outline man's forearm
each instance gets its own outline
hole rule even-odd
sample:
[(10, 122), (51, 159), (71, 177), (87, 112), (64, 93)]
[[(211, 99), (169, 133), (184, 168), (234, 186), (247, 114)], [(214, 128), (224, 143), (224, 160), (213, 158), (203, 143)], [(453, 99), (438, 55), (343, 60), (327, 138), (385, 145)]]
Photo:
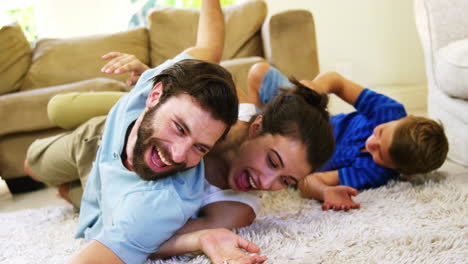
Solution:
[(180, 255), (188, 253), (193, 253), (202, 251), (200, 243), (200, 236), (207, 230), (199, 230), (199, 231), (188, 233), (182, 234), (178, 234), (174, 236), (161, 245), (157, 252), (150, 255), (150, 259), (162, 258)]

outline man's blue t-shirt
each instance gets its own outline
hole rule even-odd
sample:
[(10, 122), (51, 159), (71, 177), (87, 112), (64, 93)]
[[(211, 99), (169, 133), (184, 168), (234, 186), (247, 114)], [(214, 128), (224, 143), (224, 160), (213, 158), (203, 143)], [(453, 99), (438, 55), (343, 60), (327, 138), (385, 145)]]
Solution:
[[(331, 121), (336, 142), (336, 148), (332, 158), (318, 171), (327, 171), (338, 170), (340, 184), (350, 186), (358, 189), (362, 189), (381, 186), (386, 184), (390, 179), (399, 173), (395, 171), (381, 166), (375, 163), (369, 153), (360, 151), (365, 147), (365, 143), (368, 137), (372, 135), (374, 128), (380, 124), (400, 119), (406, 116), (406, 112), (403, 105), (392, 99), (384, 95), (372, 91), (368, 89), (364, 89), (355, 102), (354, 106), (357, 111), (347, 114), (339, 114), (331, 117)], [(279, 93), (278, 87), (286, 88), (293, 87), (292, 83), (274, 67), (270, 67), (265, 76), (262, 82), (259, 95), (262, 105), (266, 103)]]
[(146, 98), (153, 87), (152, 78), (178, 61), (193, 58), (185, 54), (181, 54), (173, 59), (167, 61), (156, 68), (148, 70), (143, 74), (135, 87), (127, 95), (123, 96), (111, 110), (107, 118), (101, 144), (87, 182), (83, 196), (78, 225), (77, 237), (84, 237), (88, 240), (97, 240), (111, 250), (123, 261), (127, 263), (143, 263), (148, 255), (158, 250), (159, 246), (173, 235), (191, 216), (195, 214), (201, 205), (203, 195), (204, 173), (204, 166), (202, 162), (193, 168), (156, 181), (144, 181), (135, 173), (125, 168), (121, 160), (127, 129), (139, 116), (145, 107)]

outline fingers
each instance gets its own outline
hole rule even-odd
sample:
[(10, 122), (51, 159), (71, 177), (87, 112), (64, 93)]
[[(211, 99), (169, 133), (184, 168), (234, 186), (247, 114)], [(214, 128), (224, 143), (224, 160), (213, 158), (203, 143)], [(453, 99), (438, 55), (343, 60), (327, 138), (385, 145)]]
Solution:
[(254, 253), (256, 253), (260, 251), (260, 248), (255, 244), (239, 236), (238, 239), (238, 245), (239, 247), (244, 249), (249, 252)]
[(360, 203), (351, 202), (349, 203), (342, 204), (324, 203), (322, 205), (322, 210), (325, 211), (332, 209), (330, 210), (338, 211), (342, 210), (347, 211), (351, 209), (359, 209), (360, 207)]
[(101, 72), (111, 74), (123, 74), (137, 69), (139, 61), (138, 60), (134, 55), (127, 54), (116, 52), (113, 52), (106, 54), (101, 58), (105, 58), (109, 60), (105, 66), (101, 69)]
[(358, 192), (358, 190), (354, 188), (347, 186), (345, 186), (348, 193), (349, 194), (353, 196), (357, 196)]
[(117, 56), (112, 58), (101, 70), (101, 72), (111, 74), (122, 74), (127, 72), (131, 70), (131, 65), (132, 61), (127, 54), (121, 54)]
[(127, 79), (126, 84), (129, 85), (135, 85), (139, 79), (140, 77), (140, 75), (135, 73), (136, 72), (131, 72), (131, 74), (129, 78)]
[(266, 261), (269, 258), (265, 256), (261, 256), (255, 255), (257, 256), (252, 256), (251, 263), (253, 264), (258, 263), (262, 263)]
[(323, 203), (322, 206), (322, 210), (325, 211), (329, 210), (330, 208), (330, 204), (326, 203)]
[(104, 54), (101, 58), (105, 60), (111, 59), (121, 55), (121, 53), (119, 52), (111, 52)]

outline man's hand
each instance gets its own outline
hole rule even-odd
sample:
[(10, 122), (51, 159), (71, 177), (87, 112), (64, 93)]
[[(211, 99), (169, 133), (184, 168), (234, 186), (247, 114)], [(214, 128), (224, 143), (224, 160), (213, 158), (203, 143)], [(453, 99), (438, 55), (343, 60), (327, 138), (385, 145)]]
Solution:
[(243, 249), (251, 253), (257, 253), (261, 250), (258, 246), (248, 241), (234, 233), (226, 229), (221, 228), (219, 229), (213, 229), (207, 230), (199, 238), (200, 245), (203, 251), (211, 260), (215, 264), (225, 264), (223, 263), (235, 264), (239, 263), (246, 264), (262, 263), (267, 260), (267, 256), (249, 255), (241, 249)]
[(324, 201), (321, 209), (325, 210), (332, 209), (336, 211), (343, 210), (347, 211), (350, 209), (356, 209), (360, 208), (360, 204), (353, 201), (351, 196), (356, 196), (358, 193), (358, 191), (352, 187), (339, 185), (341, 186), (330, 186), (324, 189)]
[(142, 73), (150, 68), (138, 59), (135, 55), (117, 52), (110, 52), (100, 57), (105, 60), (109, 60), (105, 66), (101, 70), (101, 72), (109, 74), (118, 74), (118, 75), (130, 72), (131, 73), (130, 77), (126, 81), (127, 85), (135, 85)]

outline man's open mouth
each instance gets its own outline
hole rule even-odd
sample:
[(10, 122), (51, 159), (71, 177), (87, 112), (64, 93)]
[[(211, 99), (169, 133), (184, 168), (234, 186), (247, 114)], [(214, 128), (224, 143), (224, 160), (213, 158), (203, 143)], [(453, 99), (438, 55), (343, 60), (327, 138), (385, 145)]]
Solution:
[(151, 149), (149, 164), (152, 170), (157, 171), (165, 170), (171, 167), (172, 163), (167, 160), (169, 160), (168, 158), (164, 156), (163, 151), (155, 146)]

